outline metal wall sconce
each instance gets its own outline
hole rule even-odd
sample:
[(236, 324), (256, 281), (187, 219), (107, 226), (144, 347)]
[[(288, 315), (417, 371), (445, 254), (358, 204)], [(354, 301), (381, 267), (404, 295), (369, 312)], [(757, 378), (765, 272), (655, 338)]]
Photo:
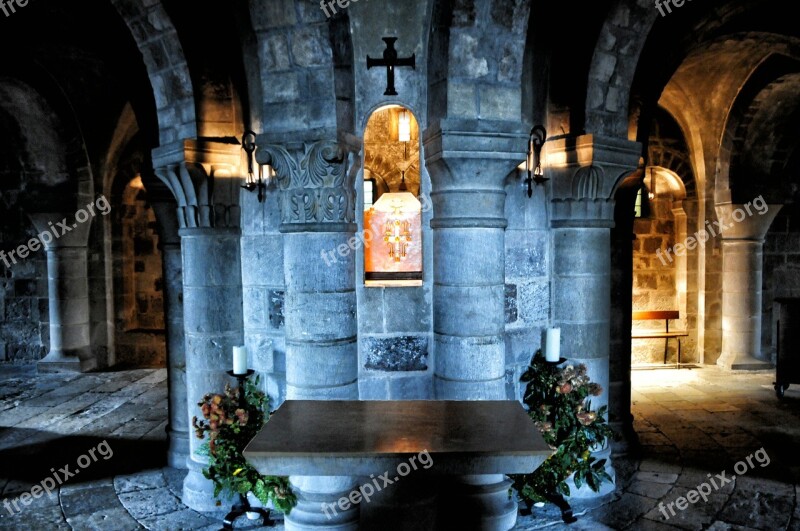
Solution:
[(244, 133), (242, 140), (242, 147), (247, 157), (247, 166), (248, 170), (246, 183), (241, 187), (250, 192), (258, 191), (258, 202), (263, 203), (265, 199), (265, 191), (269, 181), (275, 176), (274, 169), (270, 166), (266, 166), (266, 181), (264, 178), (264, 169), (259, 164), (258, 173), (256, 177), (254, 167), (255, 163), (254, 154), (256, 150), (256, 133), (249, 130)]
[(528, 198), (532, 197), (534, 182), (537, 186), (544, 183), (550, 179), (544, 176), (542, 161), (542, 149), (547, 137), (546, 129), (541, 125), (536, 125), (531, 130), (529, 138), (528, 155), (526, 161), (526, 168), (527, 174), (526, 183), (528, 188), (527, 192)]

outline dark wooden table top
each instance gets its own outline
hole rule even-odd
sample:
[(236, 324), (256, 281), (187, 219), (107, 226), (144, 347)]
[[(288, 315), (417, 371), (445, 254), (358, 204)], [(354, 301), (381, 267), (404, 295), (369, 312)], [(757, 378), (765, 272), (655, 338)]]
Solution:
[(531, 473), (552, 453), (520, 403), (515, 401), (318, 401), (299, 400), (285, 402), (243, 452), (245, 456), (263, 475), (366, 475), (385, 470), (424, 452), (428, 453), (434, 464), (428, 469), (429, 473), (455, 475), (511, 473)]

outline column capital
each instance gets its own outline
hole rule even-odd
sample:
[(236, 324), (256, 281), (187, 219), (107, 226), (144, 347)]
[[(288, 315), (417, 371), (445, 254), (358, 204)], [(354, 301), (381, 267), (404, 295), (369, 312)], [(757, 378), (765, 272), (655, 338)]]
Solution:
[(529, 130), (522, 123), (500, 121), (443, 119), (433, 123), (423, 134), (424, 153), (426, 166), (431, 175), (433, 191), (472, 189), (503, 190), (507, 176), (526, 159)]
[(552, 208), (551, 223), (553, 227), (612, 227), (614, 220), (614, 193), (619, 182), (639, 167), (642, 150), (640, 143), (612, 137), (603, 137), (596, 134), (550, 140), (545, 145), (547, 160), (546, 171), (551, 178)]
[(91, 226), (91, 219), (83, 222), (78, 222), (75, 213), (57, 212), (37, 213), (28, 215), (37, 232), (38, 237), (46, 251), (65, 248), (87, 248)]
[(763, 243), (768, 230), (783, 205), (760, 203), (760, 208), (752, 203), (740, 204), (729, 203), (714, 205), (719, 220), (722, 238), (727, 241), (738, 240), (751, 241)]
[(357, 147), (332, 140), (320, 140), (307, 143), (300, 142), (281, 145), (260, 143), (256, 152), (256, 162), (260, 165), (270, 165), (274, 169), (281, 196), (281, 232), (356, 232), (355, 207), (356, 201), (355, 178), (360, 166), (357, 155)]
[(241, 166), (241, 146), (233, 139), (229, 142), (206, 139), (187, 139), (152, 150), (155, 174), (170, 190), (177, 201), (178, 209), (178, 220), (180, 228), (238, 227), (240, 223), (239, 198), (243, 172)]

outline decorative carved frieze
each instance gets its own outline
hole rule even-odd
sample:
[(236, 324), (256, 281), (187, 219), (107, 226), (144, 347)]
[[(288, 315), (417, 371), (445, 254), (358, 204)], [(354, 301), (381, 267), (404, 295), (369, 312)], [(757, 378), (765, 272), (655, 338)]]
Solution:
[(315, 225), (317, 230), (354, 230), (356, 193), (355, 188), (355, 154), (342, 148), (337, 142), (326, 140), (289, 148), (277, 145), (261, 145), (255, 155), (259, 165), (271, 165), (275, 171), (281, 195), (281, 208), (282, 230), (286, 232), (310, 230)]

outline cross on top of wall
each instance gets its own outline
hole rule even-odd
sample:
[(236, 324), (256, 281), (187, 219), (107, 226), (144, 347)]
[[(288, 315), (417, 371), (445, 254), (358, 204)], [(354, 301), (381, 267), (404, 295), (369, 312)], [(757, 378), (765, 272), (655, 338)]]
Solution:
[(399, 95), (396, 91), (394, 82), (395, 78), (395, 67), (410, 67), (415, 69), (416, 59), (414, 53), (409, 57), (402, 58), (398, 57), (398, 53), (394, 47), (394, 43), (397, 41), (397, 37), (385, 37), (381, 39), (386, 43), (386, 49), (384, 50), (382, 59), (374, 59), (367, 55), (367, 69), (374, 67), (386, 67), (387, 71), (387, 88), (383, 95), (394, 96)]

